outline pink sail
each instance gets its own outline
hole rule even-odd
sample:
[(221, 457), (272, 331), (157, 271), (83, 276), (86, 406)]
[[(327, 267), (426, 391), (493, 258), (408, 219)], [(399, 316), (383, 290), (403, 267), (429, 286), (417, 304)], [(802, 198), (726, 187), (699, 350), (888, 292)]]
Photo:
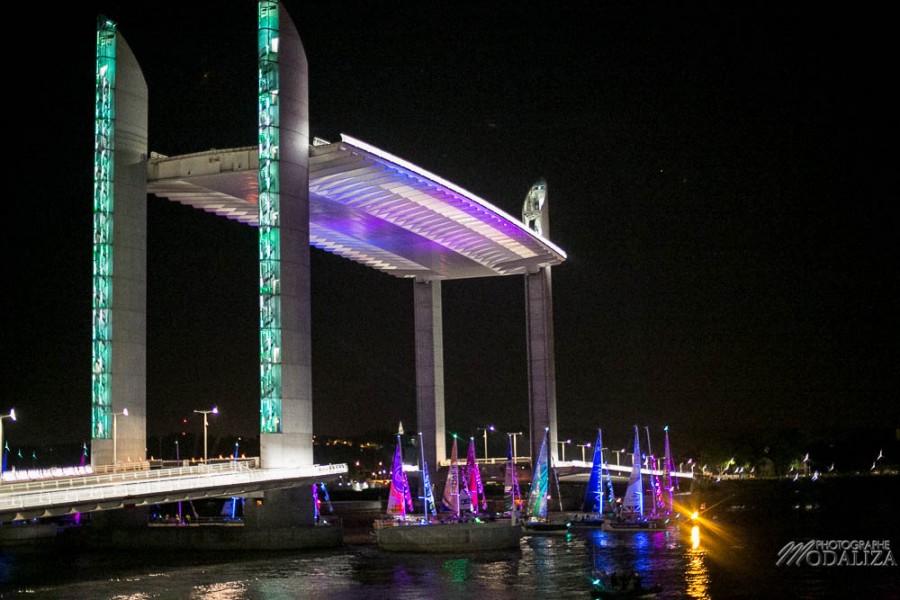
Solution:
[(388, 515), (397, 516), (406, 516), (407, 512), (413, 512), (413, 507), (411, 495), (407, 477), (402, 464), (401, 442), (400, 435), (397, 435), (397, 443), (392, 468), (392, 475), (388, 498), (387, 509), (386, 511)]
[(471, 504), (471, 512), (478, 513), (480, 504), (481, 510), (487, 510), (487, 505), (480, 473), (475, 454), (474, 444), (474, 440), (470, 440), (467, 458), (464, 480)]

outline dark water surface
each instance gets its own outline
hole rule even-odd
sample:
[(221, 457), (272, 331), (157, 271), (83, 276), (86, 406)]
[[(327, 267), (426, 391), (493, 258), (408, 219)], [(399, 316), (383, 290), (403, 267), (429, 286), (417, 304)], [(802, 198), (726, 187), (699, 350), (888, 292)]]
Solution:
[(900, 543), (896, 512), (897, 478), (846, 478), (815, 482), (733, 482), (696, 493), (685, 500), (694, 507), (705, 501), (707, 509), (698, 524), (699, 546), (694, 546), (689, 525), (670, 532), (628, 534), (593, 531), (565, 536), (523, 537), (519, 550), (461, 555), (410, 555), (383, 553), (371, 545), (349, 545), (336, 551), (266, 553), (178, 553), (30, 551), (0, 551), (0, 598), (116, 599), (198, 599), (235, 600), (301, 598), (399, 599), (432, 598), (500, 599), (511, 598), (590, 598), (589, 583), (593, 568), (638, 570), (646, 585), (662, 585), (661, 598), (851, 598), (855, 600), (900, 598), (900, 566), (777, 566), (778, 552), (786, 543), (811, 539), (888, 541), (896, 564), (895, 543)]

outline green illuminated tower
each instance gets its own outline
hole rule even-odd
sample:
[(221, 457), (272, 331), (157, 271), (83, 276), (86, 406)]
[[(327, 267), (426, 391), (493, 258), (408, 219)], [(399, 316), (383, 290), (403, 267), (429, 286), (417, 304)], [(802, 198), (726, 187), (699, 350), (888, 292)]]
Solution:
[(299, 466), (312, 464), (312, 427), (309, 270), (308, 107), (306, 56), (297, 31), (283, 7), (275, 0), (261, 0), (258, 4), (259, 233), (260, 319), (260, 409), (261, 459), (263, 467)]
[(139, 461), (145, 458), (146, 352), (145, 348), (146, 296), (146, 207), (147, 89), (137, 61), (112, 21), (102, 17), (98, 19), (97, 40), (93, 213), (92, 337), (92, 438), (91, 461), (93, 466), (118, 461)]

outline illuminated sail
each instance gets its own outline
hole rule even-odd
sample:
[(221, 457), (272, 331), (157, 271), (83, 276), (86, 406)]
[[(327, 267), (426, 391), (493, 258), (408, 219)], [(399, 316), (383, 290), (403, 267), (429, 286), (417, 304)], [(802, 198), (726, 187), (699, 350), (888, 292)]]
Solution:
[(543, 519), (547, 517), (548, 503), (549, 465), (547, 444), (549, 428), (545, 428), (545, 433), (535, 465), (528, 499), (526, 507), (526, 513), (528, 517), (533, 518)]
[(671, 475), (674, 470), (674, 462), (671, 454), (668, 430), (668, 425), (664, 429), (665, 434), (664, 481), (664, 485), (668, 495), (668, 504), (666, 514), (671, 516), (673, 509), (673, 497), (676, 478)]
[(592, 466), (585, 494), (585, 498), (582, 507), (583, 512), (602, 514), (603, 510), (603, 469), (602, 446), (602, 437), (601, 430), (598, 429), (598, 433), (594, 448)]
[(474, 513), (478, 513), (480, 504), (481, 510), (486, 510), (487, 506), (481, 477), (475, 454), (474, 444), (474, 440), (470, 440), (467, 458), (464, 481), (471, 506), (470, 510)]
[(520, 492), (516, 468), (513, 458), (512, 451), (512, 436), (508, 436), (508, 447), (507, 460), (504, 484), (505, 510), (511, 513), (518, 510), (521, 502)]
[(429, 512), (433, 517), (437, 514), (433, 492), (428, 471), (427, 463), (423, 463), (423, 481), (425, 510), (426, 516)]
[(459, 471), (457, 441), (455, 434), (453, 437), (453, 444), (451, 454), (451, 462), (443, 494), (442, 503), (445, 508), (457, 516), (460, 516), (459, 479)]
[(386, 511), (388, 515), (401, 516), (406, 516), (407, 512), (413, 512), (412, 500), (407, 477), (403, 469), (401, 447), (401, 439), (399, 435), (397, 437), (397, 444), (392, 469), (392, 475), (388, 498), (387, 509)]
[(423, 522), (429, 522), (429, 514), (436, 517), (437, 513), (433, 491), (424, 452), (424, 445), (423, 432), (418, 432), (421, 456), (420, 456), (422, 467), (422, 495), (424, 519)]
[(625, 512), (635, 514), (640, 518), (643, 518), (643, 496), (641, 462), (641, 454), (638, 427), (635, 425), (634, 449), (632, 470), (622, 505)]
[(650, 516), (657, 517), (663, 507), (661, 487), (659, 476), (654, 472), (659, 470), (659, 465), (658, 460), (653, 453), (650, 441), (650, 436), (649, 427), (645, 427), (647, 435), (648, 446), (647, 467), (651, 471), (649, 474), (649, 480), (651, 491), (651, 499), (652, 503)]

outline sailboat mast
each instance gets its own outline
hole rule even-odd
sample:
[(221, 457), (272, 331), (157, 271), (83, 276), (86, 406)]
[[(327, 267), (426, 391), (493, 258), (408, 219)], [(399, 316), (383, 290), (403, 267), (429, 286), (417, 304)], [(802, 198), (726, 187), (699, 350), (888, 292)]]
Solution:
[(549, 462), (553, 475), (556, 485), (557, 491), (557, 495), (560, 513), (564, 511), (563, 507), (561, 493), (558, 476), (555, 465), (553, 463), (552, 452), (548, 452), (548, 458)]
[(426, 488), (427, 483), (425, 474), (426, 470), (425, 457), (424, 452), (423, 433), (418, 431), (420, 449), (421, 471), (422, 498), (423, 508), (423, 514), (424, 522), (428, 523), (428, 491)]
[(650, 440), (649, 426), (645, 426), (647, 436), (648, 460), (647, 465), (649, 472), (649, 481), (651, 489), (652, 507), (651, 516), (656, 516), (661, 503), (659, 486), (660, 487), (658, 476), (653, 471), (659, 469), (655, 456), (653, 455)]
[(672, 514), (673, 508), (673, 488), (674, 490), (672, 473), (674, 465), (671, 453), (668, 430), (668, 426), (664, 426), (665, 438), (665, 480), (668, 493), (668, 499), (669, 503), (668, 508), (668, 514)]

